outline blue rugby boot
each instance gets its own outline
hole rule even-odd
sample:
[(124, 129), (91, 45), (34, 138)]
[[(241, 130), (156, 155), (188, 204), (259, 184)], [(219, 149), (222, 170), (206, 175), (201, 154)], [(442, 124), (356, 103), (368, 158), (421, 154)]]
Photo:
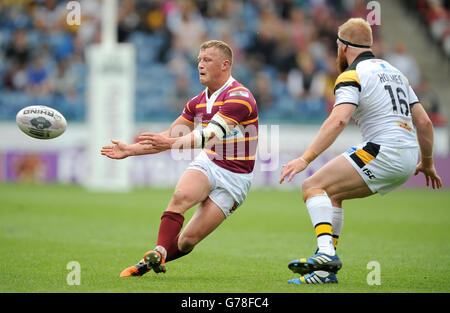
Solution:
[(288, 265), (288, 268), (295, 273), (302, 275), (308, 274), (318, 270), (335, 273), (342, 267), (342, 263), (336, 253), (334, 256), (318, 252), (315, 255), (308, 258), (303, 258), (291, 261)]
[(338, 283), (338, 280), (335, 273), (331, 273), (319, 271), (316, 271), (296, 279), (292, 279), (287, 282), (290, 284), (297, 284), (299, 285), (304, 284), (329, 284)]

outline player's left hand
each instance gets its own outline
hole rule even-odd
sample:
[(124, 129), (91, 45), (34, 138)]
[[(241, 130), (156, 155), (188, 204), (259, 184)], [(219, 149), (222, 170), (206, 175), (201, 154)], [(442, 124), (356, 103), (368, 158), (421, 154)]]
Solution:
[(139, 135), (138, 139), (140, 139), (139, 144), (144, 145), (148, 145), (152, 147), (152, 149), (159, 151), (164, 151), (172, 148), (172, 138), (156, 133), (144, 132)]
[(442, 187), (442, 181), (440, 177), (437, 173), (433, 163), (429, 164), (424, 164), (422, 160), (416, 167), (416, 169), (413, 175), (417, 175), (420, 171), (424, 174), (426, 181), (426, 187), (430, 186), (430, 182), (433, 189), (438, 189)]
[(279, 181), (279, 184), (283, 183), (284, 179), (288, 176), (288, 182), (292, 182), (291, 181), (296, 174), (304, 170), (309, 165), (301, 158), (297, 158), (284, 165), (283, 166), (281, 174), (281, 177)]
[(122, 159), (126, 158), (131, 155), (132, 155), (130, 148), (130, 146), (123, 142), (119, 140), (117, 140), (111, 139), (111, 142), (115, 145), (109, 146), (103, 146), (101, 150), (101, 154), (106, 156), (112, 159)]

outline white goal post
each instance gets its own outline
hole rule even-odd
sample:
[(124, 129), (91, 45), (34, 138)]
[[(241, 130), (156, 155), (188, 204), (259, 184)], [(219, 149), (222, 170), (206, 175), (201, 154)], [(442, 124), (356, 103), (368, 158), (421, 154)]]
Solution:
[(100, 155), (101, 146), (112, 144), (110, 139), (117, 139), (129, 143), (133, 140), (134, 120), (135, 74), (135, 47), (131, 44), (117, 42), (117, 0), (103, 0), (102, 25), (102, 42), (88, 47), (86, 53), (87, 64), (89, 69), (87, 95), (87, 120), (89, 135), (87, 146), (87, 174), (85, 185), (89, 190), (98, 191), (128, 191), (132, 186), (129, 175), (129, 160), (112, 160)]

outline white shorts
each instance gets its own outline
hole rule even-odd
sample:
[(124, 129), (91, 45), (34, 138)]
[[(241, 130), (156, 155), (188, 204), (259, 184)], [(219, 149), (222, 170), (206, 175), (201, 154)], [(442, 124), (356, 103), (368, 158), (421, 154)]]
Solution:
[(395, 148), (383, 146), (369, 142), (365, 142), (357, 146), (351, 148), (342, 154), (354, 167), (358, 172), (372, 192), (382, 194), (386, 194), (407, 181), (413, 173), (417, 165), (419, 148)]
[(235, 173), (225, 169), (212, 162), (203, 150), (190, 164), (187, 168), (198, 170), (204, 173), (207, 177), (210, 183), (211, 189), (209, 197), (222, 210), (226, 217), (230, 216), (244, 201), (250, 188), (253, 177), (253, 173), (246, 174), (244, 173)]

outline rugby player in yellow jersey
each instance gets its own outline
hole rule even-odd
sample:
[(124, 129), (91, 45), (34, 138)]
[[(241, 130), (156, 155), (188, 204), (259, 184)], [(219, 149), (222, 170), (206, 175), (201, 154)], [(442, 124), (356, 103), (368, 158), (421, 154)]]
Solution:
[[(301, 274), (300, 278), (290, 280), (289, 283), (306, 284), (337, 283), (336, 272), (341, 268), (342, 264), (335, 251), (335, 246), (343, 225), (343, 217), (342, 202), (347, 199), (362, 198), (378, 193), (383, 195), (406, 182), (411, 175), (421, 172), (425, 175), (427, 186), (431, 185), (433, 189), (442, 187), (442, 182), (435, 169), (433, 161), (433, 126), (417, 97), (403, 74), (387, 62), (376, 58), (370, 49), (373, 40), (370, 25), (362, 18), (352, 18), (339, 27), (337, 43), (338, 49), (337, 65), (340, 73), (335, 84), (335, 105), (330, 115), (321, 127), (316, 137), (301, 157), (293, 160), (282, 167), (280, 183), (286, 178), (290, 181), (298, 173), (306, 169), (311, 162), (331, 145), (353, 117), (362, 131), (363, 142), (333, 159), (302, 183), (303, 198), (311, 218), (317, 238), (317, 250), (315, 255), (290, 262), (288, 266), (293, 272)], [(419, 151), (421, 160), (417, 166)]]
[[(174, 121), (169, 129), (159, 134), (149, 132), (140, 134), (140, 143), (129, 145), (117, 140), (112, 141), (114, 145), (102, 147), (101, 154), (113, 159), (120, 159), (130, 156), (157, 153), (171, 149), (192, 149), (199, 148), (204, 149), (193, 161), (179, 179), (171, 200), (162, 216), (155, 249), (147, 252), (140, 262), (122, 271), (120, 277), (141, 276), (152, 269), (157, 273), (166, 271), (165, 263), (186, 255), (203, 239), (215, 229), (243, 203), (251, 186), (258, 138), (258, 112), (255, 100), (251, 92), (231, 76), (231, 70), (233, 57), (231, 48), (225, 42), (213, 40), (202, 43), (198, 57), (198, 67), (200, 83), (206, 86), (205, 90), (187, 102), (180, 117)], [(181, 233), (185, 212), (200, 203), (192, 218)], [(186, 135), (180, 136), (180, 126), (189, 130)], [(198, 129), (197, 124), (201, 124), (204, 128)]]

